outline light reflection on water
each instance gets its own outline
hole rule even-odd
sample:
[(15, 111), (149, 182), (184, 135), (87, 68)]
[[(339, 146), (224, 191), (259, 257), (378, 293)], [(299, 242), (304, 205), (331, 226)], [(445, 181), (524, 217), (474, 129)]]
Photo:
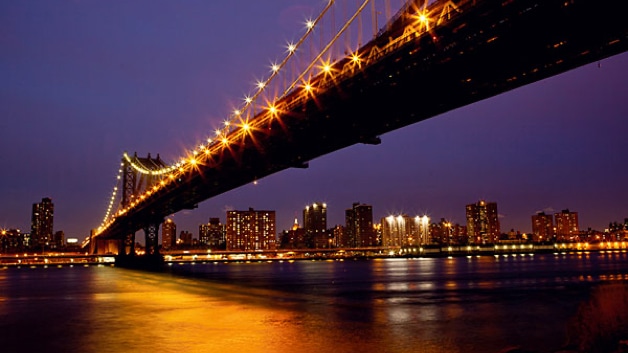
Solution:
[(603, 281), (628, 281), (628, 254), (549, 255), (439, 259), (399, 259), (366, 261), (205, 264), (174, 266), (164, 273), (142, 272), (108, 267), (28, 269), (11, 269), (0, 271), (0, 345), (2, 352), (176, 352), (401, 352), (497, 352), (508, 346), (521, 346), (539, 352), (555, 351), (564, 342), (566, 323), (589, 293), (589, 288)]

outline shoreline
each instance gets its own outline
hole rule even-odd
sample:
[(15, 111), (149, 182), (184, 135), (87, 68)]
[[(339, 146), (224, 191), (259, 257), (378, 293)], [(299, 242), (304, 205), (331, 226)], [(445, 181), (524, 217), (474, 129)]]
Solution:
[(148, 259), (140, 255), (131, 257), (127, 256), (71, 254), (27, 255), (0, 256), (0, 269), (17, 268), (37, 268), (107, 266), (118, 267), (148, 267), (171, 266), (175, 264), (202, 263), (250, 263), (308, 261), (335, 261), (385, 259), (401, 259), (479, 257), (491, 256), (496, 258), (501, 257), (533, 256), (539, 254), (569, 255), (574, 254), (605, 253), (628, 253), (627, 247), (609, 248), (599, 248), (556, 246), (534, 247), (526, 245), (516, 246), (498, 245), (489, 247), (455, 247), (392, 249), (320, 249), (265, 252), (207, 252), (207, 250), (171, 252), (159, 255), (155, 258)]

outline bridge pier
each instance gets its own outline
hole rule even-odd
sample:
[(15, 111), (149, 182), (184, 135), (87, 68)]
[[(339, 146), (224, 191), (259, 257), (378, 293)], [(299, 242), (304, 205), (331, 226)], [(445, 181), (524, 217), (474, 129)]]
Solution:
[(158, 232), (160, 224), (163, 222), (163, 219), (159, 219), (157, 220), (152, 220), (144, 227), (145, 237), (145, 256), (159, 256)]
[(125, 255), (131, 256), (135, 256), (135, 233), (129, 233), (125, 238), (121, 248), (122, 248), (122, 254)]
[(116, 258), (115, 264), (120, 267), (145, 270), (159, 270), (164, 263), (163, 257), (159, 253), (158, 230), (160, 225), (163, 221), (163, 219), (156, 219), (148, 222), (143, 229), (145, 233), (145, 254), (140, 256), (135, 256), (135, 233), (128, 234), (120, 243), (121, 245), (121, 251)]

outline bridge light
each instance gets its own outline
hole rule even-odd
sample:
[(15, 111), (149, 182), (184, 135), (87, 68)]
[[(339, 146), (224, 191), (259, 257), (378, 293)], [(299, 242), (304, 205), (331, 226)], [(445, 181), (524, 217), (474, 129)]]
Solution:
[(196, 165), (197, 162), (195, 158), (190, 158), (189, 163), (192, 165)]
[(258, 81), (256, 84), (256, 85), (259, 89), (263, 89), (265, 87), (265, 83), (262, 81)]
[(233, 113), (235, 116), (239, 116), (241, 113), (241, 111), (237, 109), (236, 110), (235, 109)]
[(212, 142), (212, 139), (210, 138), (208, 138), (207, 141), (208, 144)]
[(245, 123), (242, 125), (242, 129), (245, 131), (249, 131), (250, 127), (251, 126), (247, 123)]
[(215, 132), (216, 136), (219, 136), (221, 133), (222, 132), (218, 129), (216, 129)]
[(226, 143), (227, 145), (229, 141), (228, 140), (225, 136), (224, 138), (223, 136), (222, 143), (226, 145)]
[(293, 53), (296, 49), (296, 47), (293, 43), (289, 43), (287, 48), (289, 52), (289, 53)]
[(277, 113), (277, 109), (274, 105), (270, 105), (268, 109), (270, 113), (274, 115), (275, 114)]
[(312, 87), (309, 83), (304, 86), (305, 91), (310, 92), (311, 92), (312, 88)]
[(430, 19), (426, 10), (421, 10), (423, 11), (418, 11), (416, 17), (418, 21), (418, 30), (425, 29), (423, 30), (428, 31), (430, 30), (429, 25)]
[(225, 120), (224, 123), (225, 126), (229, 126), (230, 125), (230, 121), (229, 120)]
[(353, 54), (351, 58), (351, 59), (354, 63), (358, 63), (360, 62), (360, 58), (357, 54)]
[(313, 28), (315, 24), (312, 20), (308, 20), (306, 23), (306, 26), (308, 30), (314, 29)]
[(252, 102), (252, 98), (248, 96), (245, 97), (245, 101), (248, 105), (249, 104)]
[(275, 64), (274, 63), (271, 67), (271, 69), (275, 74), (280, 69), (279, 65)]

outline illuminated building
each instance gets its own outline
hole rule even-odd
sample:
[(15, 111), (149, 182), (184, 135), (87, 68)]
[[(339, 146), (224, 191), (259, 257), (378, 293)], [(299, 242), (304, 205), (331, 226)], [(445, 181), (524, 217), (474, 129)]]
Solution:
[(50, 246), (53, 240), (53, 228), (54, 206), (50, 198), (43, 198), (42, 202), (33, 204), (32, 208), (31, 231), (30, 241), (31, 241), (30, 247), (35, 248), (42, 248)]
[(309, 248), (324, 248), (328, 247), (327, 216), (327, 205), (324, 203), (314, 203), (311, 205), (306, 206), (303, 212), (303, 219), (305, 235), (305, 245)]
[(494, 243), (498, 241), (500, 234), (500, 227), (498, 218), (497, 205), (495, 202), (486, 202), (482, 200), (477, 203), (466, 205), (467, 232), (469, 237), (469, 241), (473, 243)]
[(556, 236), (558, 241), (566, 241), (575, 240), (579, 237), (578, 212), (570, 212), (567, 208), (559, 213), (555, 213), (554, 217), (556, 226)]
[(231, 251), (276, 250), (275, 221), (275, 211), (259, 211), (249, 208), (248, 211), (227, 211), (226, 250)]
[(412, 217), (405, 215), (401, 215), (395, 216), (391, 215), (381, 220), (382, 242), (382, 246), (393, 247), (407, 247), (424, 245), (430, 243), (429, 238), (430, 221), (428, 216), (420, 216)]
[(341, 225), (336, 225), (332, 230), (332, 247), (336, 247), (340, 248), (343, 247), (347, 247), (348, 242), (348, 238), (346, 235), (345, 227)]
[(345, 228), (346, 236), (348, 240), (347, 247), (362, 247), (377, 246), (377, 239), (375, 231), (373, 227), (373, 214), (371, 205), (353, 203), (352, 208), (345, 210), (345, 219), (346, 223)]
[(199, 242), (203, 245), (207, 246), (212, 249), (219, 250), (225, 249), (225, 226), (221, 224), (219, 218), (210, 218), (208, 224), (201, 224), (199, 227)]
[(554, 230), (553, 219), (552, 215), (548, 215), (543, 212), (539, 212), (531, 217), (532, 221), (532, 225), (533, 241), (538, 242), (550, 241), (554, 239)]
[(167, 250), (173, 249), (176, 245), (176, 225), (171, 219), (167, 219), (162, 225), (162, 249)]
[(450, 244), (454, 243), (454, 224), (448, 221), (443, 218), (442, 217), (437, 226), (438, 229), (436, 238), (438, 238), (440, 244)]
[(14, 252), (23, 251), (26, 245), (25, 242), (26, 236), (29, 234), (21, 234), (20, 229), (11, 229), (7, 230), (0, 230), (0, 252)]

